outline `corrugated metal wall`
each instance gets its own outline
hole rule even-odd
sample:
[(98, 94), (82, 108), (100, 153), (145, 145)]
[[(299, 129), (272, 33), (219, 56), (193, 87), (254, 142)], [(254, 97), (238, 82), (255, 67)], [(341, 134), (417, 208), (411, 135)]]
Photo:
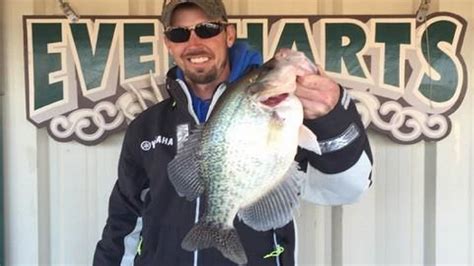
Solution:
[[(474, 96), (470, 87), (463, 104), (453, 116), (452, 135), (437, 143), (421, 143), (405, 146), (398, 145), (375, 133), (370, 133), (375, 160), (374, 185), (358, 204), (331, 208), (305, 205), (298, 219), (298, 228), (302, 237), (299, 248), (301, 265), (353, 265), (419, 265), (424, 264), (435, 265), (474, 265), (474, 183), (471, 178), (474, 174)], [(2, 38), (0, 60), (5, 67), (0, 68), (5, 94), (2, 112), (4, 119), (6, 258), (6, 265), (90, 265), (93, 251), (105, 222), (108, 197), (116, 176), (116, 166), (123, 134), (115, 135), (94, 148), (72, 143), (59, 143), (49, 138), (44, 130), (38, 130), (26, 120), (22, 22), (22, 15), (42, 15), (61, 14), (56, 0), (3, 0), (0, 4)], [(278, 15), (301, 14), (413, 14), (420, 3), (416, 0), (357, 0), (226, 0), (230, 14)], [(97, 15), (155, 15), (160, 13), (162, 0), (69, 0), (80, 14)], [(449, 11), (463, 16), (469, 22), (463, 53), (470, 77), (474, 76), (474, 55), (473, 44), (474, 3), (470, 0), (433, 0), (431, 11)]]
[[(4, 172), (3, 159), (4, 161), (3, 152), (3, 129), (4, 131), (3, 118), (4, 111), (3, 106), (3, 100), (5, 92), (5, 86), (4, 79), (2, 74), (4, 69), (3, 64), (0, 64), (0, 265), (4, 265), (4, 219), (5, 221), (3, 209), (4, 203), (3, 199), (4, 197), (4, 188), (3, 184), (4, 180)], [(3, 59), (3, 36), (4, 35), (0, 34), (0, 62), (4, 62)], [(3, 23), (0, 23), (0, 32), (3, 32)]]

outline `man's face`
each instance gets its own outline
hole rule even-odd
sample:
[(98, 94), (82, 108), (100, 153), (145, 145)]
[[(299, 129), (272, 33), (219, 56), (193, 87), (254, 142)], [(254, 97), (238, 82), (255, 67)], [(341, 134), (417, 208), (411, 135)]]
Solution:
[[(198, 37), (194, 31), (192, 31), (189, 40), (181, 43), (173, 42), (165, 38), (165, 43), (179, 68), (183, 70), (186, 78), (190, 81), (196, 84), (207, 84), (217, 80), (224, 81), (228, 76), (230, 72), (229, 60), (227, 54), (227, 49), (232, 46), (235, 40), (235, 29), (231, 26), (226, 26), (226, 30), (213, 37), (205, 39)], [(188, 7), (186, 8), (178, 8), (173, 14), (171, 25), (174, 27), (190, 27), (203, 22), (208, 22), (209, 20), (205, 13), (199, 7)]]

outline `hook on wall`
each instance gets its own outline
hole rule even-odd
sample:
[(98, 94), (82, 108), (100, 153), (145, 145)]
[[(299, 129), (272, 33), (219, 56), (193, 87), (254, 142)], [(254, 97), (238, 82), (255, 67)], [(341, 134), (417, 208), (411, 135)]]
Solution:
[(420, 6), (419, 7), (416, 13), (416, 18), (418, 22), (422, 22), (426, 21), (427, 16), (429, 11), (430, 3), (431, 5), (431, 0), (421, 0)]
[(78, 21), (80, 17), (72, 8), (69, 3), (63, 0), (58, 0), (60, 7), (67, 18), (72, 22), (76, 22)]

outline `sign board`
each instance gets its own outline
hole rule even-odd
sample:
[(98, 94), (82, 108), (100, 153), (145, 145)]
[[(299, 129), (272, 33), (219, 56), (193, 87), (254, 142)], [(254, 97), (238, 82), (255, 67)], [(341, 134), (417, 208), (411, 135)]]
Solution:
[[(303, 52), (317, 64), (321, 65), (330, 76), (349, 91), (356, 102), (364, 124), (388, 136), (396, 142), (408, 144), (424, 140), (441, 140), (450, 134), (451, 124), (450, 116), (460, 106), (467, 89), (467, 70), (461, 54), (467, 23), (462, 17), (451, 13), (434, 13), (421, 23), (413, 16), (394, 15), (386, 16), (241, 16), (229, 19), (237, 28), (238, 39), (248, 42), (268, 60), (280, 47), (292, 48)], [(167, 70), (172, 63), (163, 42), (163, 29), (158, 17), (83, 17), (76, 23), (70, 23), (65, 17), (24, 16), (24, 28), (27, 119), (38, 128), (47, 128), (50, 136), (59, 141), (64, 142), (75, 140), (86, 145), (96, 145), (108, 136), (124, 129), (129, 121), (145, 109), (162, 100), (163, 96), (156, 85), (163, 81)]]

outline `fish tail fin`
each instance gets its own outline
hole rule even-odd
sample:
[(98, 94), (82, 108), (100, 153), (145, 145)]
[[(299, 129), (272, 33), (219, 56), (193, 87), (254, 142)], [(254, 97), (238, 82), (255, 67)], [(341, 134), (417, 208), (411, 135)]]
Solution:
[(247, 257), (239, 237), (235, 228), (225, 228), (223, 225), (206, 222), (198, 222), (188, 233), (183, 240), (181, 245), (183, 249), (190, 251), (212, 247), (216, 248), (221, 252), (223, 256), (231, 260), (235, 263), (240, 265), (248, 263)]

